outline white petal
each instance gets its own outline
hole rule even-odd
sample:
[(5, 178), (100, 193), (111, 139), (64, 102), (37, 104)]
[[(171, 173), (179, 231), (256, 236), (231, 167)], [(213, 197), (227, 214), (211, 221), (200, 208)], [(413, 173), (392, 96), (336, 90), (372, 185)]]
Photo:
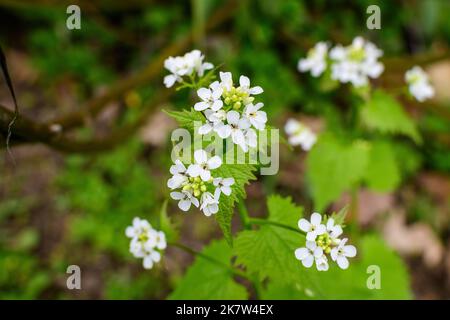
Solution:
[(245, 137), (242, 131), (240, 130), (233, 130), (232, 133), (232, 139), (235, 144), (240, 145), (240, 146), (245, 145)]
[(215, 130), (219, 136), (220, 138), (224, 139), (228, 138), (231, 134), (232, 129), (231, 128), (229, 125), (226, 125), (222, 124), (224, 125), (219, 125)]
[(222, 108), (223, 104), (222, 100), (215, 100), (212, 105), (211, 108), (212, 110), (217, 111)]
[(248, 77), (241, 75), (239, 81), (241, 87), (249, 88), (250, 85), (250, 81)]
[(153, 266), (153, 261), (151, 257), (150, 256), (146, 256), (143, 260), (143, 267), (146, 269), (151, 269)]
[(189, 210), (191, 205), (191, 201), (189, 200), (180, 200), (178, 204), (178, 207), (183, 211), (187, 211)]
[(336, 247), (332, 249), (330, 253), (330, 255), (333, 261), (337, 261), (336, 260), (338, 256), (338, 250), (340, 250)]
[(191, 199), (191, 203), (196, 207), (198, 208), (199, 206), (199, 202), (197, 198), (193, 197)]
[(161, 259), (161, 254), (157, 251), (153, 251), (150, 255), (153, 261), (155, 262), (159, 262)]
[(307, 241), (315, 241), (315, 240), (317, 236), (318, 235), (314, 232), (308, 232), (306, 238)]
[(340, 254), (337, 258), (336, 263), (337, 261), (338, 266), (342, 269), (347, 269), (349, 265), (348, 259), (345, 257), (341, 255)]
[(232, 124), (237, 125), (239, 121), (240, 117), (240, 114), (236, 111), (232, 110), (227, 113), (227, 120), (229, 124)]
[(212, 95), (211, 90), (210, 90), (206, 88), (200, 88), (199, 90), (198, 88), (197, 94), (201, 99), (205, 101), (209, 99), (211, 96)]
[(225, 195), (229, 196), (231, 194), (232, 190), (229, 186), (223, 186), (221, 189), (221, 190)]
[(326, 232), (326, 228), (325, 225), (321, 224), (317, 226), (316, 225), (315, 233), (318, 235), (324, 234)]
[(131, 237), (130, 238), (134, 237), (136, 233), (134, 228), (130, 226), (128, 227), (127, 227), (125, 232), (127, 237)]
[(206, 151), (199, 149), (201, 150), (196, 150), (194, 153), (194, 158), (197, 164), (203, 164), (207, 162), (207, 155)]
[(222, 184), (225, 186), (230, 186), (234, 184), (235, 182), (234, 178), (225, 178), (224, 180), (223, 178)]
[(206, 123), (206, 124), (202, 126), (198, 129), (198, 133), (201, 135), (205, 135), (212, 131), (213, 128), (210, 123)]
[(177, 79), (178, 78), (174, 75), (167, 75), (166, 77), (165, 75), (163, 82), (164, 80), (164, 85), (168, 88), (172, 87), (176, 81)]
[(198, 102), (194, 105), (194, 109), (197, 111), (202, 111), (209, 108), (209, 104), (207, 102), (201, 101), (202, 102)]
[(255, 95), (261, 94), (263, 91), (263, 90), (260, 86), (256, 86), (256, 87), (251, 88), (249, 91), (250, 94)]
[(317, 246), (316, 242), (312, 241), (306, 241), (306, 246), (312, 253), (317, 247)]
[(170, 195), (172, 199), (176, 200), (180, 200), (185, 198), (185, 194), (184, 194), (180, 192), (171, 192)]
[(299, 229), (305, 232), (308, 232), (310, 229), (311, 225), (309, 221), (303, 218), (298, 221), (298, 225)]
[(345, 256), (350, 257), (355, 257), (357, 252), (356, 248), (352, 245), (348, 245), (343, 247), (343, 252)]
[(211, 174), (209, 170), (202, 170), (200, 174), (201, 179), (204, 181), (209, 181), (211, 177)]
[(209, 169), (215, 169), (221, 166), (222, 165), (222, 161), (220, 157), (219, 156), (215, 156), (211, 158), (210, 158), (207, 163)]
[(304, 267), (309, 268), (313, 265), (314, 261), (314, 257), (312, 255), (308, 255), (307, 257), (302, 260), (302, 263)]
[(295, 256), (298, 260), (302, 260), (306, 258), (306, 257), (311, 254), (307, 248), (299, 248), (295, 250)]
[(187, 172), (191, 177), (195, 177), (199, 176), (202, 170), (199, 164), (193, 164), (188, 167)]
[(316, 225), (316, 226), (320, 224), (322, 219), (322, 217), (319, 213), (315, 212), (311, 215), (310, 222), (311, 220), (311, 224)]

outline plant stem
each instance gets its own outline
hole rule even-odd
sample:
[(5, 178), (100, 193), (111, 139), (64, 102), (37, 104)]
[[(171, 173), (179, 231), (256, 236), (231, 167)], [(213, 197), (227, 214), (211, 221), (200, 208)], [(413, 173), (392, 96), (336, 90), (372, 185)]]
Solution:
[(242, 271), (238, 269), (231, 267), (228, 265), (216, 259), (201, 252), (199, 252), (184, 245), (180, 243), (169, 243), (169, 245), (174, 246), (194, 256), (197, 256), (228, 270), (229, 271), (234, 275), (248, 280), (252, 282), (252, 279), (248, 278), (250, 277)]
[(237, 205), (240, 218), (243, 225), (244, 229), (248, 229), (247, 230), (251, 228), (250, 219), (248, 211), (243, 198), (240, 198), (238, 202), (237, 200)]

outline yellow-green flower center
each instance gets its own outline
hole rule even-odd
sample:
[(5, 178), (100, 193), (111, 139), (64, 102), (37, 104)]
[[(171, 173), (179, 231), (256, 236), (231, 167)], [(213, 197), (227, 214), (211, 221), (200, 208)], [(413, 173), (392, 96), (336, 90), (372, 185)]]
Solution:
[(351, 48), (349, 52), (349, 59), (353, 61), (360, 62), (364, 60), (366, 56), (365, 50), (362, 48)]
[(224, 89), (222, 96), (223, 96), (223, 100), (226, 105), (231, 106), (235, 109), (237, 110), (241, 108), (241, 107), (250, 103), (253, 102), (254, 98), (249, 96), (249, 94), (241, 89), (240, 87), (237, 88), (233, 86), (230, 90)]
[(323, 251), (327, 254), (329, 254), (331, 252), (331, 248), (332, 242), (331, 238), (328, 233), (324, 233), (324, 234), (318, 236), (316, 240), (316, 244), (323, 249)]
[(192, 191), (193, 195), (196, 197), (198, 197), (203, 193), (207, 191), (207, 188), (204, 181), (199, 177), (190, 177), (186, 183), (184, 185), (182, 189), (184, 191)]

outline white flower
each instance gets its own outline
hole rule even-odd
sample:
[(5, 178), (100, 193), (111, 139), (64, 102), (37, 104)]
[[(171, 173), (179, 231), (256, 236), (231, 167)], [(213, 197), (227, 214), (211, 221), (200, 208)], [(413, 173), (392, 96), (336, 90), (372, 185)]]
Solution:
[(203, 181), (209, 181), (211, 177), (211, 170), (215, 169), (221, 166), (222, 162), (219, 156), (214, 156), (209, 159), (208, 158), (206, 151), (202, 150), (196, 150), (194, 153), (194, 157), (196, 164), (190, 165), (187, 170), (188, 174), (192, 177), (196, 177), (200, 176)]
[(218, 201), (210, 192), (206, 192), (202, 194), (201, 199), (201, 203), (200, 210), (202, 210), (205, 215), (206, 216), (210, 216), (218, 212)]
[(322, 254), (322, 255), (315, 257), (316, 267), (318, 271), (327, 271), (329, 268), (328, 260), (326, 256), (327, 255)]
[(427, 75), (420, 66), (414, 66), (413, 68), (407, 71), (405, 75), (405, 79), (409, 87), (409, 92), (420, 102), (422, 102), (433, 97), (434, 95), (434, 88), (430, 83)]
[(285, 131), (288, 136), (288, 141), (292, 146), (296, 146), (300, 145), (304, 151), (309, 151), (317, 140), (317, 136), (307, 127), (298, 121), (294, 119), (289, 119), (285, 126)]
[(223, 104), (222, 100), (220, 100), (223, 90), (222, 88), (217, 85), (213, 86), (211, 85), (210, 89), (206, 88), (202, 88), (198, 89), (197, 94), (202, 101), (198, 102), (193, 106), (196, 111), (202, 111), (208, 109), (212, 109), (214, 112), (222, 108)]
[(216, 188), (214, 196), (214, 198), (219, 199), (221, 193), (223, 193), (227, 196), (229, 196), (230, 195), (232, 190), (231, 187), (234, 183), (234, 178), (222, 178), (218, 177), (220, 178), (214, 178), (213, 183), (213, 184)]
[(333, 260), (337, 262), (338, 266), (342, 269), (347, 269), (349, 265), (348, 259), (346, 258), (351, 257), (355, 257), (357, 252), (356, 248), (352, 245), (345, 245), (348, 240), (347, 237), (340, 242), (338, 246), (332, 249), (330, 254)]
[(257, 146), (257, 135), (254, 129), (248, 129), (245, 134), (245, 142), (248, 147), (252, 148), (256, 148)]
[(318, 247), (316, 243), (313, 241), (307, 241), (306, 244), (306, 248), (299, 248), (295, 250), (295, 257), (302, 262), (303, 266), (307, 268), (310, 268), (313, 264), (315, 260), (316, 257), (319, 257), (323, 255), (323, 251), (322, 248)]
[(171, 190), (176, 189), (182, 186), (188, 179), (187, 174), (187, 170), (183, 163), (178, 159), (174, 162), (176, 163), (170, 167), (170, 173), (174, 175), (168, 180), (167, 185)]
[(254, 105), (250, 103), (245, 108), (243, 113), (244, 115), (255, 128), (259, 130), (263, 130), (267, 121), (267, 116), (266, 112), (259, 110), (265, 105), (262, 103), (258, 103)]
[(197, 73), (198, 76), (203, 76), (205, 70), (209, 70), (213, 68), (214, 67), (212, 63), (207, 62), (203, 62), (204, 58), (204, 54), (203, 56), (200, 50), (194, 50), (185, 54), (184, 59), (186, 59), (188, 65), (192, 67)]
[(315, 48), (310, 49), (306, 57), (308, 58), (300, 59), (298, 63), (298, 70), (302, 72), (311, 71), (312, 76), (317, 77), (321, 75), (325, 70), (327, 65), (326, 61), (328, 50), (328, 45), (324, 42), (319, 42), (313, 47)]
[(147, 233), (151, 228), (151, 227), (150, 223), (146, 220), (135, 217), (132, 222), (132, 226), (127, 227), (126, 230), (126, 236), (130, 238), (134, 238), (144, 233)]
[(176, 191), (170, 193), (171, 198), (175, 200), (179, 200), (178, 207), (183, 211), (188, 211), (190, 208), (192, 203), (195, 207), (199, 207), (199, 202), (197, 198), (193, 196), (192, 192), (187, 191), (177, 192)]
[(223, 122), (226, 118), (226, 111), (222, 109), (218, 110), (219, 111), (214, 111), (210, 109), (206, 109), (205, 111), (205, 115), (207, 119), (207, 122), (198, 129), (198, 134), (203, 135), (207, 134), (212, 131), (212, 130), (217, 131), (218, 128), (223, 125)]
[(263, 90), (260, 86), (250, 87), (250, 80), (248, 77), (241, 75), (239, 81), (240, 87), (242, 90), (242, 91), (246, 92), (250, 95), (257, 95), (262, 93), (263, 91)]
[(343, 230), (341, 226), (340, 225), (336, 225), (334, 220), (333, 218), (329, 218), (327, 221), (326, 226), (327, 232), (334, 243), (335, 244), (339, 244), (340, 240), (338, 238), (343, 232)]
[(132, 238), (130, 242), (130, 252), (137, 258), (143, 258), (143, 265), (145, 269), (151, 269), (153, 265), (161, 260), (161, 255), (160, 251), (164, 250), (167, 246), (166, 240), (164, 232), (153, 229), (148, 221), (137, 217), (133, 219), (132, 226), (127, 227), (125, 232), (127, 237)]
[(191, 75), (195, 72), (199, 77), (203, 76), (205, 70), (213, 69), (213, 64), (207, 62), (203, 62), (204, 58), (203, 54), (198, 50), (194, 50), (187, 53), (183, 56), (173, 57), (168, 57), (164, 62), (164, 67), (172, 74), (165, 76), (164, 81), (165, 86), (169, 88), (173, 86), (177, 82), (182, 82), (182, 77)]
[(218, 127), (217, 130), (218, 135), (223, 139), (227, 138), (231, 135), (233, 143), (238, 145), (245, 151), (247, 150), (245, 138), (245, 132), (250, 126), (249, 120), (242, 118), (239, 112), (232, 110), (227, 113), (227, 124), (224, 124)]
[(377, 60), (383, 55), (383, 52), (372, 43), (363, 39), (362, 37), (356, 37), (350, 46), (346, 47), (339, 45), (333, 48), (330, 52), (330, 58), (334, 61), (331, 67), (332, 73), (331, 78), (337, 80), (343, 83), (351, 83), (356, 87), (360, 87), (366, 85), (368, 82), (368, 77), (373, 78), (377, 78), (384, 70), (384, 65)]
[(311, 216), (311, 220), (309, 221), (303, 218), (299, 220), (298, 225), (299, 229), (307, 233), (306, 237), (307, 241), (315, 241), (316, 237), (326, 232), (326, 228), (325, 225), (321, 224), (322, 218), (320, 214), (315, 212)]
[(161, 255), (158, 251), (152, 250), (146, 254), (143, 259), (143, 267), (146, 269), (150, 269), (153, 267), (154, 263), (158, 263), (161, 259)]

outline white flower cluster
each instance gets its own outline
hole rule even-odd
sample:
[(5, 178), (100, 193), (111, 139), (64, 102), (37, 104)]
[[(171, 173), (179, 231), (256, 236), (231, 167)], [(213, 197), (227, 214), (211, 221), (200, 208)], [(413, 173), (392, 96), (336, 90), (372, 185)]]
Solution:
[(312, 213), (310, 221), (303, 218), (299, 220), (298, 225), (300, 230), (306, 233), (306, 247), (296, 249), (295, 254), (296, 258), (301, 261), (304, 267), (309, 268), (315, 263), (318, 271), (327, 271), (329, 267), (327, 254), (333, 259), (341, 269), (347, 269), (349, 265), (348, 258), (355, 257), (357, 252), (355, 247), (352, 245), (346, 245), (348, 239), (346, 238), (342, 239), (338, 238), (342, 235), (343, 231), (341, 226), (336, 224), (333, 218), (328, 218), (325, 224), (322, 224), (322, 216), (318, 213)]
[(309, 151), (315, 143), (317, 139), (317, 137), (310, 129), (300, 122), (292, 118), (289, 118), (285, 125), (285, 131), (288, 136), (288, 141), (292, 146), (296, 146), (300, 145), (304, 151)]
[(204, 62), (204, 55), (198, 50), (194, 50), (187, 53), (183, 56), (171, 57), (167, 58), (164, 63), (164, 66), (171, 74), (164, 77), (164, 83), (167, 88), (171, 87), (177, 82), (182, 82), (184, 76), (191, 76), (195, 74), (200, 77), (203, 76), (205, 71), (214, 68), (213, 64), (208, 62)]
[(155, 263), (158, 263), (161, 259), (161, 251), (165, 249), (167, 245), (164, 232), (153, 229), (149, 222), (146, 220), (135, 217), (131, 226), (127, 227), (125, 233), (127, 237), (131, 238), (130, 245), (130, 251), (134, 257), (143, 259), (143, 267), (146, 269), (151, 269)]
[(427, 75), (422, 68), (418, 66), (414, 66), (414, 67), (407, 71), (405, 75), (405, 80), (409, 87), (409, 92), (420, 102), (422, 102), (433, 97), (434, 95), (434, 89), (430, 83)]
[(174, 191), (170, 194), (173, 199), (178, 201), (178, 207), (183, 211), (188, 211), (192, 205), (200, 208), (207, 217), (218, 212), (219, 206), (220, 194), (222, 193), (228, 196), (232, 193), (231, 186), (235, 183), (232, 177), (226, 178), (218, 177), (214, 178), (210, 171), (220, 167), (222, 163), (221, 157), (215, 156), (209, 158), (205, 150), (195, 150), (194, 155), (195, 163), (186, 167), (181, 161), (177, 159), (170, 169), (172, 176), (167, 182), (167, 186), (172, 190), (181, 189), (178, 191)]
[(264, 91), (260, 86), (250, 87), (250, 81), (248, 77), (240, 75), (239, 86), (234, 86), (231, 72), (220, 72), (219, 76), (221, 81), (215, 81), (210, 84), (209, 88), (201, 88), (197, 91), (197, 95), (202, 100), (194, 105), (194, 110), (203, 112), (206, 118), (207, 122), (199, 128), (198, 133), (204, 135), (214, 131), (220, 138), (225, 139), (231, 137), (233, 143), (240, 146), (244, 152), (247, 152), (249, 147), (253, 148), (257, 146), (257, 135), (255, 130), (263, 130), (267, 121), (267, 116), (265, 112), (260, 110), (264, 105), (260, 103), (253, 104), (254, 100), (253, 95), (258, 95)]
[(382, 50), (378, 49), (374, 44), (360, 37), (355, 37), (351, 45), (345, 47), (341, 45), (337, 45), (328, 52), (328, 47), (326, 43), (322, 42), (317, 43), (314, 48), (309, 51), (307, 58), (299, 60), (298, 69), (302, 72), (311, 71), (311, 74), (316, 77), (321, 75), (326, 69), (328, 57), (329, 57), (331, 68), (331, 78), (339, 81), (343, 83), (352, 83), (355, 87), (359, 87), (367, 85), (370, 78), (378, 78), (384, 70), (384, 65), (377, 60), (383, 55)]

